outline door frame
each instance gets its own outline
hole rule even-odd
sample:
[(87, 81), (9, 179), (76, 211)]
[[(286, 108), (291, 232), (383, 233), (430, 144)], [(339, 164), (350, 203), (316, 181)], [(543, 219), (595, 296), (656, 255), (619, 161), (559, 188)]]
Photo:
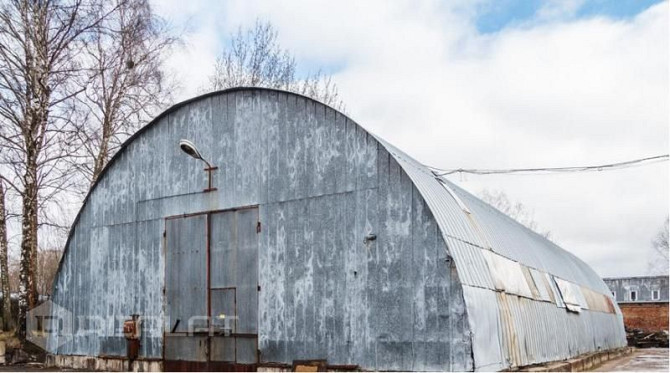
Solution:
[[(258, 334), (255, 334), (256, 342), (256, 364), (238, 364), (237, 361), (231, 362), (227, 362), (211, 361), (211, 339), (212, 335), (211, 328), (211, 292), (212, 288), (211, 283), (211, 223), (213, 214), (250, 210), (254, 209), (258, 210), (258, 224), (260, 224), (260, 205), (255, 204), (238, 207), (203, 211), (165, 216), (163, 220), (162, 247), (163, 257), (165, 261), (163, 272), (164, 277), (162, 289), (163, 303), (163, 331), (162, 358), (164, 362), (170, 364), (170, 370), (185, 371), (193, 370), (196, 366), (200, 370), (222, 369), (227, 370), (234, 368), (234, 370), (247, 370), (243, 368), (255, 368), (260, 362), (260, 354), (258, 350)], [(166, 287), (167, 283), (168, 267), (167, 263), (168, 257), (167, 224), (168, 220), (192, 217), (206, 215), (205, 233), (206, 265), (206, 280), (207, 294), (206, 298), (207, 306), (207, 327), (208, 331), (204, 333), (207, 341), (206, 362), (186, 361), (168, 361), (165, 356), (166, 335), (183, 335), (183, 332), (172, 333), (170, 330), (166, 330), (166, 318), (168, 309), (168, 303)], [(258, 333), (258, 315), (256, 315), (256, 329)], [(253, 337), (253, 335), (245, 334), (239, 337)], [(256, 260), (256, 265), (258, 266), (258, 259), (259, 253), (257, 253)], [(256, 248), (260, 251), (260, 243)], [(258, 291), (255, 296), (258, 298)]]

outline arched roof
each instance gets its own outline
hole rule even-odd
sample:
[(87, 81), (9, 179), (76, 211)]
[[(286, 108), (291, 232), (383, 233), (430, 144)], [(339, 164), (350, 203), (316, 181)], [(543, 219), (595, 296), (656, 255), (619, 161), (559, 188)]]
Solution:
[[(562, 359), (599, 348), (619, 347), (625, 345), (620, 314), (616, 306), (609, 303), (612, 312), (600, 314), (583, 312), (579, 321), (569, 318), (564, 308), (558, 308), (557, 318), (565, 322), (549, 324), (539, 316), (525, 320), (501, 317), (505, 309), (527, 303), (539, 310), (550, 306), (555, 309), (562, 302), (559, 298), (574, 299), (568, 307), (590, 309), (600, 312), (608, 307), (602, 303), (609, 292), (606, 285), (587, 264), (543, 237), (533, 232), (444, 178), (436, 176), (430, 169), (379, 137), (372, 134), (377, 140), (394, 158), (410, 178), (428, 205), (439, 227), (463, 285), (469, 322), (473, 331), (473, 347), (476, 367), (480, 369), (500, 369), (546, 361), (548, 356)], [(177, 104), (162, 113), (128, 139), (107, 164), (90, 190), (72, 226), (66, 245), (66, 253), (75, 228), (92, 192), (104, 178), (110, 168), (132, 142), (168, 115), (185, 106), (209, 97), (245, 90), (276, 91), (271, 89), (241, 87), (205, 94)], [(538, 345), (521, 346), (514, 329), (522, 323), (530, 323), (536, 334), (565, 332), (566, 327), (578, 328), (574, 322), (599, 324), (588, 332), (597, 336), (584, 335), (563, 345), (549, 346), (549, 341), (538, 337)], [(504, 294), (519, 296), (521, 300), (510, 301)], [(522, 306), (518, 317), (523, 317), (524, 310)], [(546, 330), (548, 325), (553, 325), (555, 330)], [(290, 93), (314, 101), (307, 97)]]
[[(504, 257), (531, 267), (551, 274), (604, 294), (608, 293), (608, 289), (599, 276), (585, 263), (574, 255), (558, 246), (549, 240), (524, 226), (446, 179), (435, 175), (431, 170), (381, 138), (377, 138), (403, 167), (419, 190), (431, 209), (447, 241), (451, 241), (450, 250), (456, 255), (479, 255), (468, 249), (471, 254), (457, 253), (460, 246), (466, 245), (483, 250), (489, 250)], [(468, 276), (473, 276), (472, 284), (483, 286), (488, 283), (489, 271), (482, 260), (468, 260)]]
[(585, 262), (442, 177), (435, 175), (431, 170), (381, 138), (376, 137), (408, 175), (428, 205), (440, 229), (457, 269), (462, 285), (472, 336), (474, 363), (476, 370), (497, 370), (563, 359), (595, 350), (623, 347), (626, 343), (621, 314), (604, 282)]
[[(483, 249), (488, 249), (505, 257), (558, 276), (606, 294), (608, 289), (602, 280), (589, 266), (572, 254), (505, 215), (444, 178), (438, 177), (427, 167), (378, 136), (371, 133), (387, 150), (403, 168), (421, 192), (435, 217), (447, 241), (455, 240)], [(90, 195), (127, 146), (166, 116), (189, 104), (214, 96), (245, 90), (274, 91), (292, 94), (319, 103), (312, 98), (295, 93), (266, 88), (252, 87), (238, 87), (230, 89), (208, 93), (176, 104), (163, 112), (127, 139), (106, 165), (84, 199), (81, 211), (86, 204)], [(470, 261), (469, 276), (479, 277), (480, 281), (486, 281), (487, 269), (481, 266), (481, 260)], [(76, 226), (79, 217), (79, 213), (71, 226)]]

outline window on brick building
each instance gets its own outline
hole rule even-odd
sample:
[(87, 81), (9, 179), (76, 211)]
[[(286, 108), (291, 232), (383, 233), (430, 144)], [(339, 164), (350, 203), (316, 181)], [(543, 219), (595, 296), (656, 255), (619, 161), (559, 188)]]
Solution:
[(652, 290), (652, 300), (659, 300), (660, 298), (660, 291), (658, 290)]
[(637, 301), (637, 291), (633, 290), (631, 290), (630, 293), (630, 301)]

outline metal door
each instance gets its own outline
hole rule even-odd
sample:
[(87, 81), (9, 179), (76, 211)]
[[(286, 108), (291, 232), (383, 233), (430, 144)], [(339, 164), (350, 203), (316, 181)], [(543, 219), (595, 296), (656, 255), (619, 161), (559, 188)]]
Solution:
[[(171, 370), (231, 368), (230, 364), (252, 365), (257, 363), (258, 271), (258, 208), (205, 213), (192, 216), (166, 218), (166, 311), (164, 358)], [(193, 362), (188, 364), (176, 362)]]
[(203, 362), (207, 361), (207, 296), (208, 292), (207, 281), (207, 215), (202, 215), (166, 219), (166, 273), (165, 277), (166, 311), (164, 360), (196, 361)]
[(211, 225), (210, 280), (211, 312), (215, 334), (212, 339), (212, 349), (211, 360), (216, 361), (234, 362), (238, 364), (257, 364), (258, 271), (258, 208), (233, 211), (211, 214)]

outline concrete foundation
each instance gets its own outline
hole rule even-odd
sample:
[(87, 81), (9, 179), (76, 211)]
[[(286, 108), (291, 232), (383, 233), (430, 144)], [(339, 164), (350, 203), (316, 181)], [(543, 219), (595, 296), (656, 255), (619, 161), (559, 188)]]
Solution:
[(539, 372), (555, 372), (559, 371), (564, 372), (575, 372), (588, 371), (593, 369), (607, 361), (612, 360), (631, 353), (633, 349), (629, 347), (628, 347), (582, 355), (573, 359), (563, 361), (546, 363), (541, 365), (522, 368), (520, 371)]
[(129, 370), (128, 360), (120, 357), (95, 357), (83, 356), (61, 355), (48, 355), (45, 364), (46, 367), (55, 367), (60, 368), (93, 371), (122, 371), (145, 372), (158, 372), (163, 371), (162, 361), (156, 360), (135, 360)]
[[(128, 360), (117, 357), (95, 357), (79, 356), (47, 355), (46, 367), (55, 367), (59, 368), (95, 371), (122, 371), (145, 372), (156, 372), (163, 371), (163, 366), (162, 361), (154, 360), (140, 360), (133, 362), (132, 369), (128, 369)], [(576, 358), (557, 362), (552, 362), (540, 365), (521, 368), (519, 371), (538, 372), (554, 372), (558, 371), (575, 372), (588, 371), (593, 369), (608, 361), (631, 354), (633, 349), (629, 347), (583, 355)], [(257, 371), (274, 372), (279, 372), (292, 371), (292, 366), (259, 366)], [(333, 367), (328, 367), (327, 371), (340, 371), (343, 369), (332, 369)]]

